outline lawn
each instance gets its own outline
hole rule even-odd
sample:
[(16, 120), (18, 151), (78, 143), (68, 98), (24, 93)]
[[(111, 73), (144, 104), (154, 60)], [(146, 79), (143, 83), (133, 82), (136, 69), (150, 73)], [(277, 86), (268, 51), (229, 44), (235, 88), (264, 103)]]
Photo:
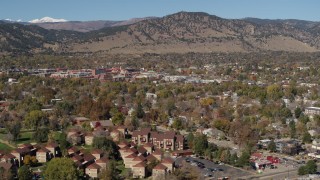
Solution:
[(13, 149), (12, 147), (11, 147), (6, 144), (0, 142), (0, 150), (3, 150), (8, 152), (9, 151)]
[(32, 137), (34, 133), (34, 131), (24, 131), (26, 132), (22, 132), (21, 131), (20, 136), (15, 143), (18, 144), (30, 143), (33, 142)]

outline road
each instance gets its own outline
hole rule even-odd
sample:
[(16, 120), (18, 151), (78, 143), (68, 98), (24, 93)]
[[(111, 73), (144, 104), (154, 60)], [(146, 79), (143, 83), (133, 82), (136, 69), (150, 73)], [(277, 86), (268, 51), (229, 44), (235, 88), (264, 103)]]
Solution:
[[(281, 180), (288, 179), (297, 178), (298, 177), (297, 170), (295, 169), (290, 170), (285, 172), (277, 172), (265, 174), (254, 175), (242, 177), (240, 179), (260, 180), (264, 180), (277, 179), (283, 179)], [(288, 177), (289, 175), (289, 178)]]

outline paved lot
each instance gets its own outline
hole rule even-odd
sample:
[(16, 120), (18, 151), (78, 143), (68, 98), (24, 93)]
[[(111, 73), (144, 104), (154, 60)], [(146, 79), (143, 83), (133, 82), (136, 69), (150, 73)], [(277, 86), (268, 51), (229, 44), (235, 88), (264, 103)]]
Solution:
[[(202, 176), (207, 178), (210, 179), (216, 179), (220, 177), (230, 177), (231, 179), (235, 179), (244, 176), (252, 175), (252, 174), (244, 170), (243, 170), (226, 165), (220, 165), (208, 160), (190, 157), (180, 157), (176, 159), (175, 164), (177, 165), (181, 165), (182, 161), (186, 161), (191, 165), (197, 168), (198, 168), (201, 173)], [(199, 162), (203, 164), (199, 165)]]

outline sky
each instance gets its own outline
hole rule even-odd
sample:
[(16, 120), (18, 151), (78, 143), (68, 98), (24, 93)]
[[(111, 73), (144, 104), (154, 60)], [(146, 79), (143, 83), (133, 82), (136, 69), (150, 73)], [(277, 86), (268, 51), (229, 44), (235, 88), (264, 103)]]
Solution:
[(182, 11), (199, 12), (204, 12), (224, 18), (238, 19), (248, 17), (253, 17), (265, 19), (296, 19), (316, 21), (320, 21), (320, 0), (3, 0), (0, 4), (0, 19), (7, 19), (28, 21), (48, 16), (54, 18), (62, 18), (68, 20), (86, 21), (91, 20), (124, 20), (141, 17), (149, 17), (153, 16), (160, 17)]

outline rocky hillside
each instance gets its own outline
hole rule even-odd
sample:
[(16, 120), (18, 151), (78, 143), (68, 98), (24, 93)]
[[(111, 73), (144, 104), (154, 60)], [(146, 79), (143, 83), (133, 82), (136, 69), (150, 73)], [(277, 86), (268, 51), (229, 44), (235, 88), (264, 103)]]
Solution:
[(175, 52), (179, 53), (194, 52), (254, 52), (270, 50), (277, 51), (314, 52), (320, 50), (320, 22), (315, 22), (292, 20), (265, 20), (250, 18), (240, 20), (236, 19), (225, 19), (204, 13), (200, 13), (180, 12), (175, 14), (166, 16), (162, 18), (153, 18), (140, 21), (140, 20), (133, 24), (127, 24), (109, 25), (114, 27), (108, 27), (98, 30), (83, 33), (71, 31), (52, 30), (48, 30), (35, 26), (4, 23), (0, 24), (0, 45), (1, 51), (25, 51), (29, 52), (44, 51), (48, 50), (58, 52), (91, 52), (114, 53), (166, 53)]
[(13, 53), (29, 53), (48, 52), (59, 51), (61, 44), (67, 43), (71, 41), (75, 42), (74, 39), (78, 39), (83, 37), (84, 34), (71, 31), (65, 31), (47, 30), (37, 26), (33, 25), (24, 25), (16, 23), (6, 23), (0, 21), (0, 54)]
[(69, 50), (71, 51), (94, 52), (100, 51), (112, 53), (132, 53), (155, 52), (159, 53), (176, 52), (214, 52), (218, 51), (227, 52), (242, 52), (268, 50), (277, 51), (296, 51), (309, 52), (318, 51), (320, 47), (319, 27), (320, 23), (314, 23), (314, 25), (300, 23), (288, 23), (288, 21), (270, 21), (262, 23), (257, 21), (249, 20), (231, 20), (222, 18), (204, 13), (199, 13), (182, 12), (156, 19), (146, 20), (129, 26), (112, 34), (106, 35), (103, 33), (109, 29), (105, 29), (91, 33), (97, 34), (94, 38), (82, 43), (74, 43)]

